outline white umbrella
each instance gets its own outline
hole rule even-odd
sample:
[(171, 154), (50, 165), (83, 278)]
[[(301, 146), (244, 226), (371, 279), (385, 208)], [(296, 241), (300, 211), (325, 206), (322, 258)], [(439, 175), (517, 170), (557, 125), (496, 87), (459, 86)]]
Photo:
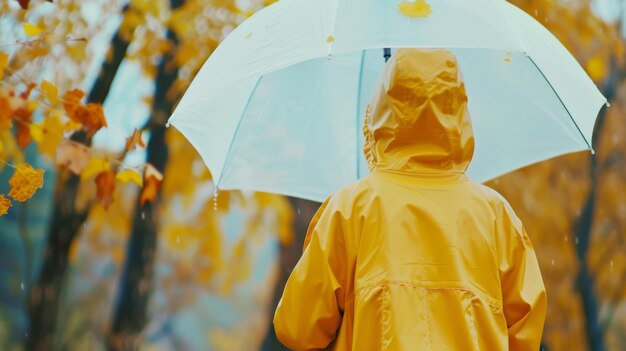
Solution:
[(320, 201), (343, 186), (368, 174), (361, 150), (363, 143), (361, 129), (365, 106), (384, 66), (383, 47), (448, 48), (456, 54), (465, 81), (476, 140), (475, 155), (467, 175), (478, 181), (484, 181), (529, 164), (566, 153), (590, 149), (592, 133), (597, 113), (606, 100), (578, 63), (554, 36), (531, 17), (507, 2), (498, 0), (429, 0), (431, 13), (426, 17), (411, 18), (399, 10), (400, 0), (281, 0), (251, 17), (232, 32), (205, 63), (179, 104), (169, 122), (183, 133), (199, 152), (211, 171), (219, 188), (267, 191)]

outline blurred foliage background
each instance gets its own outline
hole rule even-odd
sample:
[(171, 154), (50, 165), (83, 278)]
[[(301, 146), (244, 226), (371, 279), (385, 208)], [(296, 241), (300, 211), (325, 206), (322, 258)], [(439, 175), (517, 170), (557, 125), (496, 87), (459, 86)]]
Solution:
[[(273, 1), (249, 0), (132, 0), (128, 1), (78, 0), (0, 0), (0, 195), (0, 318), (0, 350), (282, 350), (271, 330), (271, 317), (287, 276), (298, 259), (307, 225), (319, 204), (263, 193), (215, 191), (210, 174), (196, 152), (177, 131), (165, 127), (166, 119), (199, 68), (224, 37), (243, 20)], [(626, 86), (624, 60), (625, 2), (620, 0), (512, 0), (552, 31), (574, 55), (613, 104), (599, 115), (594, 141), (595, 155), (576, 153), (531, 166), (488, 183), (506, 197), (523, 220), (537, 250), (549, 297), (549, 310), (544, 335), (546, 350), (626, 350)]]

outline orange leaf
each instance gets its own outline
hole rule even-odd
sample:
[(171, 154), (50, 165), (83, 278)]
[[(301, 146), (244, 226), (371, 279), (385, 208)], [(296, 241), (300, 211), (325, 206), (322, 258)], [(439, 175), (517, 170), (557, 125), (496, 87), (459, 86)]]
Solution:
[(19, 108), (14, 111), (13, 115), (16, 120), (20, 122), (16, 124), (16, 137), (18, 145), (23, 149), (24, 149), (32, 142), (32, 138), (30, 130), (30, 124), (32, 121), (32, 112), (27, 109), (23, 108)]
[(138, 130), (139, 129), (134, 129), (133, 134), (128, 138), (126, 140), (125, 150), (130, 151), (134, 150), (138, 146), (145, 148), (146, 146), (143, 141), (142, 138), (142, 131)]
[(74, 121), (77, 122), (76, 114), (79, 107), (82, 106), (81, 99), (85, 96), (84, 92), (78, 89), (67, 91), (64, 97), (64, 107), (68, 116)]
[(114, 202), (113, 193), (115, 189), (115, 173), (111, 171), (106, 171), (101, 173), (96, 176), (95, 180), (97, 187), (97, 196), (102, 206), (106, 209)]
[(75, 143), (65, 140), (58, 146), (56, 154), (56, 166), (65, 166), (73, 173), (79, 176), (89, 164), (91, 159), (88, 148)]
[(9, 56), (8, 55), (1, 52), (0, 53), (0, 79), (2, 79), (4, 74), (4, 69), (8, 67), (9, 60)]
[(95, 103), (90, 103), (84, 106), (81, 102), (82, 97), (85, 95), (81, 90), (75, 89), (67, 92), (64, 98), (64, 107), (69, 118), (74, 122), (82, 124), (84, 129), (88, 134), (93, 135), (100, 129), (107, 126), (106, 120), (104, 114), (101, 104)]
[(0, 96), (0, 133), (11, 128), (12, 127), (12, 123), (13, 109), (10, 102), (9, 103), (9, 98), (4, 96)]
[(5, 195), (0, 194), (0, 216), (6, 215), (7, 214), (9, 209), (11, 206), (11, 201), (8, 199), (3, 196)]
[(163, 175), (155, 168), (151, 164), (147, 164), (146, 169), (144, 176), (144, 186), (141, 193), (140, 199), (140, 203), (142, 207), (148, 202), (153, 202), (156, 198), (159, 189), (163, 179)]
[(44, 170), (38, 169), (34, 169), (27, 163), (22, 163), (17, 167), (13, 176), (9, 179), (10, 191), (8, 195), (18, 202), (23, 202), (31, 198), (37, 190), (43, 186), (43, 180)]
[(25, 100), (27, 100), (30, 96), (31, 91), (38, 85), (34, 83), (29, 83), (26, 89), (20, 95), (21, 98)]

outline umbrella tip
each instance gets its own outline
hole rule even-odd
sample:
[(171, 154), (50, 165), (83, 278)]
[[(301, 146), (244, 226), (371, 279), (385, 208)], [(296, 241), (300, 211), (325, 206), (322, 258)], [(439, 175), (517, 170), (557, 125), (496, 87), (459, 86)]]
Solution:
[(606, 101), (605, 104), (605, 105), (607, 108), (611, 107), (611, 106), (610, 102)]
[(171, 126), (169, 122), (166, 122), (165, 126), (166, 128), (170, 128), (170, 126)]

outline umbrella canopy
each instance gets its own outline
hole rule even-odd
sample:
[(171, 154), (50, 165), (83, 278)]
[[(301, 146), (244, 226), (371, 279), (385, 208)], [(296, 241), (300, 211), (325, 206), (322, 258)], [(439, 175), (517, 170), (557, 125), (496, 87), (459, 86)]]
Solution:
[(456, 55), (466, 86), (476, 142), (474, 159), (467, 173), (474, 180), (485, 181), (526, 165), (559, 155), (591, 148), (591, 138), (597, 113), (606, 100), (578, 63), (554, 36), (531, 17), (506, 1), (494, 0), (429, 0), (430, 9), (421, 12), (424, 17), (413, 18), (398, 5), (412, 5), (406, 1), (350, 0), (282, 0), (256, 14), (234, 30), (207, 61), (180, 102), (169, 122), (183, 133), (199, 152), (212, 173), (219, 188), (266, 191), (320, 201), (339, 188), (368, 174), (367, 164), (361, 152), (363, 143), (361, 131), (366, 105), (384, 67), (383, 47), (448, 48)]

